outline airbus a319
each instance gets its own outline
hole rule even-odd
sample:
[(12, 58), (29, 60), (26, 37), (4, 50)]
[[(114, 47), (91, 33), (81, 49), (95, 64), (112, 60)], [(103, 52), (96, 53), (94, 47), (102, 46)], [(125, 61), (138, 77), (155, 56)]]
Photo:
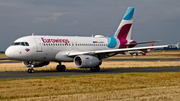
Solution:
[[(47, 65), (52, 61), (57, 62), (60, 64), (56, 66), (57, 71), (64, 71), (66, 70), (66, 66), (61, 64), (61, 62), (74, 62), (74, 65), (79, 68), (90, 68), (91, 73), (92, 72), (96, 72), (100, 71), (100, 66), (102, 62), (102, 59), (110, 57), (119, 54), (124, 54), (124, 52), (136, 50), (144, 50), (156, 48), (167, 47), (167, 45), (154, 46), (140, 47), (132, 48), (134, 47), (138, 44), (142, 44), (142, 42), (139, 43), (131, 39), (132, 24), (133, 22), (134, 9), (133, 7), (129, 7), (126, 12), (124, 16), (115, 33), (110, 37), (105, 37), (102, 35), (96, 35), (93, 37), (89, 37), (67, 36), (49, 36), (35, 35), (22, 37), (14, 41), (14, 43), (7, 48), (5, 52), (6, 56), (12, 59), (18, 60), (22, 61), (22, 62), (24, 66), (29, 68), (27, 73), (33, 73), (34, 71), (33, 67), (41, 67)], [(149, 42), (145, 42), (143, 43), (147, 43)]]

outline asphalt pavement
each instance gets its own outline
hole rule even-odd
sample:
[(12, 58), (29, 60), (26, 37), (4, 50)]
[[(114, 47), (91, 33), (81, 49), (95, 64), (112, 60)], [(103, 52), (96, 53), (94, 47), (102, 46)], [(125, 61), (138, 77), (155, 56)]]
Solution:
[(151, 68), (122, 68), (106, 69), (101, 69), (101, 71), (99, 72), (90, 72), (90, 70), (89, 69), (73, 70), (66, 70), (65, 72), (49, 71), (35, 71), (34, 73), (22, 72), (0, 72), (0, 79), (11, 79), (28, 78), (44, 77), (48, 77), (65, 76), (80, 75), (84, 75), (101, 74), (109, 74), (126, 73), (131, 73), (138, 72), (142, 73), (157, 72), (178, 72), (180, 71), (180, 67), (153, 67)]

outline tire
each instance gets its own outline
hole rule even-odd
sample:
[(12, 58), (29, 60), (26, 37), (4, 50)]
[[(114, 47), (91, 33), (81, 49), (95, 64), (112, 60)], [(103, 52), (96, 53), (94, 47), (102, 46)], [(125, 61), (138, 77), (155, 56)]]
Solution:
[(34, 73), (34, 69), (28, 69), (28, 73)]
[(66, 69), (65, 65), (57, 65), (56, 70), (59, 72), (64, 72)]
[(61, 65), (61, 71), (65, 71), (66, 69), (65, 65)]
[(59, 73), (61, 65), (57, 65), (56, 69)]
[(100, 71), (100, 67), (98, 66), (94, 68), (95, 73), (96, 72), (99, 72)]
[(90, 68), (90, 71), (93, 72), (99, 72), (100, 70), (100, 68), (101, 67), (98, 66)]
[(28, 69), (28, 73), (31, 73), (31, 71), (32, 70)]
[(94, 67), (91, 67), (90, 70), (92, 72), (94, 72)]
[(31, 73), (34, 73), (34, 69), (31, 69)]

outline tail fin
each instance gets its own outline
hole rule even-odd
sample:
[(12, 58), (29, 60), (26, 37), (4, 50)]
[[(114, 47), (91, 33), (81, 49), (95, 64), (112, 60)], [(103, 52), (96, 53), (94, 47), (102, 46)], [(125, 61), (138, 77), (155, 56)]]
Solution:
[(119, 25), (119, 26), (116, 31), (114, 35), (114, 38), (116, 38), (120, 40), (123, 39), (130, 40), (131, 36), (132, 25), (133, 21), (134, 8), (132, 7), (128, 7), (128, 8), (120, 24)]
[(180, 42), (179, 42), (175, 45), (179, 50), (179, 44)]
[[(131, 36), (131, 32), (133, 20), (134, 8), (132, 7), (128, 7), (128, 8), (120, 24), (119, 25), (119, 26), (116, 31), (114, 35), (108, 38), (107, 37), (108, 42), (108, 46), (106, 47), (111, 48), (117, 47), (116, 46), (116, 45), (120, 48), (124, 48), (128, 47), (125, 45), (128, 43), (136, 43), (135, 41), (131, 40), (130, 41)], [(119, 40), (119, 42), (116, 41)]]
[[(154, 45), (154, 42), (153, 42), (149, 45), (152, 46)], [(153, 49), (150, 49), (151, 52)]]
[(152, 46), (153, 46), (154, 42), (153, 42), (149, 45)]

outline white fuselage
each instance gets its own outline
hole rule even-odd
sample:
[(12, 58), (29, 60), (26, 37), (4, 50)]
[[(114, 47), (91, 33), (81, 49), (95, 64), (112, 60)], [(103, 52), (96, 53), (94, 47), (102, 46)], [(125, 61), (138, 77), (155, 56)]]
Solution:
[(107, 38), (103, 37), (80, 37), (62, 36), (25, 36), (27, 37), (22, 37), (14, 41), (16, 42), (13, 43), (22, 42), (26, 42), (30, 45), (29, 46), (17, 45), (10, 45), (6, 51), (6, 55), (10, 58), (25, 61), (69, 61), (69, 62), (73, 61), (73, 58), (66, 56), (71, 52), (80, 52), (87, 51), (104, 50), (113, 49), (108, 47), (109, 46), (113, 46), (115, 50), (116, 49), (118, 48), (119, 44), (109, 44)]

